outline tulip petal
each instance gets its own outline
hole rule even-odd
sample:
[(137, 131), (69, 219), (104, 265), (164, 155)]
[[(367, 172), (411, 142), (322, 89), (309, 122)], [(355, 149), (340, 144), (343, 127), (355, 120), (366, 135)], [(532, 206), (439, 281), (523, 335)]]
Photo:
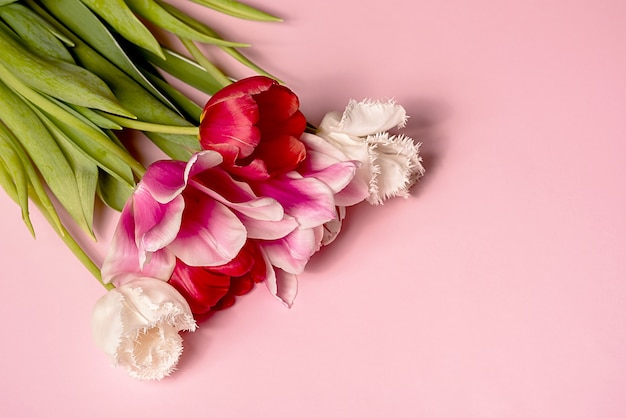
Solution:
[(150, 254), (149, 260), (140, 265), (139, 250), (135, 242), (135, 221), (132, 214), (132, 207), (133, 203), (131, 198), (122, 212), (119, 222), (112, 238), (108, 253), (101, 268), (101, 274), (104, 283), (113, 283), (117, 286), (137, 276), (148, 276), (167, 281), (172, 273), (175, 263), (174, 255), (166, 249)]
[(183, 197), (179, 195), (168, 203), (162, 204), (152, 198), (152, 196), (141, 183), (133, 195), (133, 216), (135, 223), (135, 241), (140, 254), (140, 264), (144, 265), (146, 252), (154, 252), (165, 247), (174, 240), (179, 231), (185, 205)]
[(293, 274), (287, 273), (279, 269), (276, 269), (274, 274), (269, 277), (266, 281), (266, 284), (270, 293), (280, 300), (286, 307), (291, 308), (297, 294), (298, 287), (297, 276)]
[(424, 172), (419, 153), (419, 144), (415, 144), (411, 138), (404, 136), (389, 136), (385, 133), (368, 137), (367, 140), (370, 150), (374, 175), (370, 181), (370, 196), (367, 200), (373, 204), (382, 204), (386, 199), (397, 196), (407, 198), (409, 189)]
[(283, 238), (297, 228), (299, 224), (296, 219), (290, 216), (285, 216), (282, 220), (275, 221), (259, 220), (240, 213), (238, 216), (247, 229), (247, 234), (249, 239), (274, 240)]
[(271, 264), (292, 274), (299, 274), (303, 272), (306, 265), (311, 256), (319, 249), (321, 237), (314, 229), (296, 229), (284, 238), (278, 240), (263, 242), (259, 243)]
[(259, 124), (263, 126), (266, 122), (272, 125), (267, 127), (268, 129), (277, 128), (285, 128), (285, 125), (279, 125), (275, 123), (289, 121), (293, 116), (299, 112), (299, 101), (297, 96), (287, 87), (276, 84), (267, 90), (253, 96), (261, 113), (260, 112)]
[(220, 170), (206, 170), (191, 180), (189, 185), (219, 202), (253, 219), (272, 221), (280, 221), (284, 215), (283, 207), (275, 199), (268, 197), (257, 197), (248, 184), (235, 180), (225, 172)]
[(167, 203), (179, 195), (185, 187), (184, 173), (186, 166), (185, 162), (170, 160), (153, 162), (148, 168), (141, 181), (141, 187), (150, 193), (155, 200), (160, 203)]
[(346, 215), (346, 208), (342, 206), (337, 206), (337, 217), (323, 225), (323, 236), (321, 241), (321, 245), (324, 246), (328, 245), (334, 241), (337, 237), (341, 231), (343, 221)]
[(223, 158), (221, 154), (215, 151), (208, 150), (196, 153), (192, 156), (186, 165), (183, 176), (185, 184), (188, 184), (189, 179), (207, 170), (215, 167), (219, 165), (223, 162)]
[(257, 147), (253, 156), (255, 159), (263, 161), (267, 171), (275, 175), (293, 170), (306, 158), (306, 150), (304, 145), (301, 141), (294, 137), (289, 135), (283, 135), (266, 141), (262, 141)]
[(271, 88), (253, 97), (257, 104), (259, 111), (259, 119), (257, 125), (261, 131), (264, 140), (269, 140), (281, 136), (289, 136), (300, 137), (306, 127), (306, 119), (303, 114), (299, 111), (299, 101), (297, 96), (290, 90), (284, 86), (276, 85)]
[(270, 173), (265, 162), (260, 159), (254, 159), (249, 163), (241, 166), (234, 163), (231, 167), (228, 167), (228, 171), (234, 175), (242, 178), (256, 181), (260, 181), (265, 180), (271, 177)]
[(320, 171), (338, 162), (343, 162), (351, 160), (346, 154), (323, 138), (319, 136), (308, 133), (304, 133), (299, 140), (305, 145), (307, 152), (307, 158), (300, 166), (306, 171)]
[(279, 84), (274, 80), (264, 76), (255, 76), (242, 79), (221, 89), (212, 96), (207, 103), (206, 107), (210, 107), (223, 101), (238, 97), (259, 94), (267, 90), (272, 86)]
[(354, 100), (350, 100), (339, 123), (339, 130), (353, 136), (362, 137), (386, 131), (395, 127), (402, 127), (406, 124), (407, 118), (405, 109), (401, 106), (396, 104), (392, 101), (385, 102), (366, 100), (359, 102)]
[(206, 199), (202, 193), (190, 191), (185, 197), (186, 206), (179, 234), (169, 247), (185, 264), (192, 266), (215, 266), (225, 264), (235, 257), (246, 241), (246, 229), (236, 215), (223, 205), (211, 199)]
[(366, 176), (359, 175), (362, 171), (357, 170), (357, 174), (347, 186), (335, 195), (335, 202), (337, 206), (352, 206), (363, 201), (370, 196), (370, 189)]
[(230, 277), (226, 275), (213, 273), (201, 267), (196, 267), (188, 266), (179, 261), (176, 266), (169, 283), (181, 293), (188, 302), (192, 312), (197, 315), (206, 313), (228, 292), (230, 284)]
[(254, 250), (255, 246), (249, 241), (247, 241), (235, 258), (228, 263), (219, 266), (211, 267), (205, 267), (206, 270), (215, 273), (230, 276), (240, 276), (245, 274), (250, 271), (255, 261), (255, 252)]
[(286, 176), (282, 176), (266, 182), (255, 184), (258, 194), (271, 197), (277, 200), (284, 208), (286, 213), (296, 218), (299, 223), (301, 228), (311, 228), (322, 224), (334, 218), (334, 203), (333, 194), (329, 187), (322, 182), (314, 178), (291, 178)]
[(177, 332), (185, 330), (194, 331), (197, 327), (188, 304), (181, 294), (165, 282), (149, 277), (141, 277), (110, 291), (97, 301), (92, 316), (92, 331), (95, 342), (103, 351), (109, 355), (114, 365), (123, 365), (132, 377), (144, 380), (158, 380), (173, 372), (182, 351), (182, 339)]
[[(304, 134), (301, 139), (307, 148), (307, 159), (300, 165), (299, 170), (305, 177), (312, 176), (328, 185), (335, 194), (335, 204), (339, 206), (350, 206), (365, 200), (369, 195), (369, 174), (368, 167), (363, 167), (359, 160), (352, 160), (325, 139), (316, 135)], [(367, 145), (361, 143), (359, 147), (367, 149)], [(368, 175), (361, 175), (364, 171)]]
[(203, 149), (210, 149), (213, 144), (225, 144), (238, 148), (241, 159), (250, 156), (261, 139), (260, 129), (255, 125), (259, 119), (259, 114), (256, 102), (249, 96), (241, 96), (206, 106), (200, 125), (200, 141)]

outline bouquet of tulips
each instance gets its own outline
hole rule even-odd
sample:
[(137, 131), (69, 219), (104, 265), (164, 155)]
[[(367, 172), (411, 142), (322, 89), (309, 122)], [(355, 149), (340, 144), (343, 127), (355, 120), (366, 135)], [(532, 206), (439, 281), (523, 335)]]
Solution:
[[(63, 240), (108, 292), (95, 305), (92, 322), (95, 341), (118, 365), (123, 365), (134, 378), (159, 380), (174, 370), (182, 350), (181, 331), (191, 331), (213, 311), (229, 307), (261, 281), (285, 306), (291, 306), (297, 293), (297, 280), (312, 255), (337, 237), (348, 207), (364, 201), (377, 205), (394, 196), (406, 197), (411, 186), (423, 173), (418, 145), (406, 136), (388, 133), (408, 122), (404, 108), (391, 101), (350, 101), (342, 112), (329, 112), (317, 127), (307, 123), (294, 93), (239, 52), (248, 45), (225, 40), (208, 26), (162, 0), (44, 0), (0, 1), (0, 185), (19, 206), (26, 226), (34, 233), (29, 217), (29, 201), (38, 207)], [(68, 230), (68, 221), (79, 226), (85, 234), (93, 236), (95, 199), (122, 213), (102, 266), (97, 266)], [(212, 44), (259, 74), (236, 81), (204, 55), (198, 43)], [(160, 149), (164, 158), (144, 167), (124, 144), (125, 131), (140, 131)], [(232, 0), (192, 0), (202, 5), (242, 19), (279, 21), (271, 15)], [(165, 73), (211, 97), (201, 107), (166, 80)], [(158, 38), (165, 33), (180, 40), (186, 51), (172, 51)]]

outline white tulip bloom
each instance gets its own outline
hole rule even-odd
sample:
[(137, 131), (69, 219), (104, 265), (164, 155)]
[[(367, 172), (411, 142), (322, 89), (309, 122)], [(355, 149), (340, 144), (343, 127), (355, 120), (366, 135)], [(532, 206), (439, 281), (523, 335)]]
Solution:
[(92, 330), (95, 342), (102, 350), (110, 356), (115, 366), (123, 365), (131, 376), (143, 380), (159, 380), (173, 371), (182, 352), (182, 340), (179, 331), (195, 331), (196, 324), (188, 304), (181, 294), (170, 285), (161, 280), (152, 278), (138, 278), (110, 291), (96, 302), (92, 318)]
[(385, 102), (367, 100), (359, 102), (351, 99), (343, 113), (335, 112), (328, 113), (323, 119), (316, 133), (343, 152), (349, 159), (360, 161), (361, 165), (353, 181), (367, 183), (369, 188), (368, 202), (372, 204), (381, 204), (387, 199), (395, 196), (408, 197), (408, 190), (424, 172), (419, 153), (420, 144), (415, 144), (412, 139), (404, 135), (390, 136), (387, 131), (395, 127), (400, 128), (404, 127), (408, 118), (404, 108), (391, 101)]

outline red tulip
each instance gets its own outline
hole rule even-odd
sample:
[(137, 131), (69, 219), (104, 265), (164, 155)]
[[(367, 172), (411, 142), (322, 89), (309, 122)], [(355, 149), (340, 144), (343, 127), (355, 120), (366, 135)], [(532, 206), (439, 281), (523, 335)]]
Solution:
[(169, 283), (180, 292), (190, 305), (191, 310), (194, 315), (201, 315), (209, 312), (227, 308), (235, 304), (235, 297), (246, 294), (253, 288), (255, 283), (265, 280), (267, 267), (263, 257), (256, 245), (249, 240), (236, 257), (228, 263), (221, 266), (211, 267), (195, 267), (189, 266), (178, 260)]
[(306, 119), (299, 109), (299, 98), (290, 90), (269, 77), (257, 76), (244, 79), (234, 83), (217, 92), (207, 103), (202, 113), (200, 125), (200, 141), (203, 149), (219, 151), (224, 157), (227, 170), (241, 177), (252, 180), (260, 180), (291, 171), (306, 157), (305, 147), (299, 139), (303, 133), (306, 125)]

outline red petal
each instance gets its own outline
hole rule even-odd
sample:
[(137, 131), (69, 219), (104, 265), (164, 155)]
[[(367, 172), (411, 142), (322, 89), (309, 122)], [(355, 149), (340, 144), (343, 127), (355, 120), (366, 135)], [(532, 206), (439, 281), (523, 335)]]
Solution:
[(279, 174), (294, 170), (306, 157), (306, 150), (304, 144), (294, 137), (285, 135), (271, 140), (261, 142), (254, 153), (254, 157), (265, 162), (268, 172), (274, 174)]
[(228, 276), (212, 273), (201, 267), (190, 267), (178, 260), (177, 264), (171, 277), (169, 283), (177, 289), (188, 302), (193, 313), (198, 314), (206, 313), (215, 305), (227, 294), (230, 287), (230, 277)]
[(247, 273), (252, 267), (255, 261), (254, 258), (254, 254), (247, 248), (251, 245), (247, 243), (233, 260), (228, 263), (221, 266), (211, 267), (207, 267), (206, 270), (215, 273), (231, 276), (241, 276)]
[(206, 108), (226, 100), (243, 96), (248, 96), (260, 93), (267, 90), (272, 86), (279, 84), (274, 80), (264, 76), (253, 76), (238, 81), (230, 85), (225, 87), (213, 95), (207, 103)]
[(228, 144), (237, 148), (241, 157), (245, 157), (251, 154), (260, 140), (260, 134), (259, 130), (255, 125), (259, 119), (259, 115), (258, 108), (255, 101), (249, 96), (244, 96), (220, 102), (212, 106), (207, 106), (204, 111), (200, 126), (200, 142), (204, 149), (210, 149), (211, 145), (218, 144)]

